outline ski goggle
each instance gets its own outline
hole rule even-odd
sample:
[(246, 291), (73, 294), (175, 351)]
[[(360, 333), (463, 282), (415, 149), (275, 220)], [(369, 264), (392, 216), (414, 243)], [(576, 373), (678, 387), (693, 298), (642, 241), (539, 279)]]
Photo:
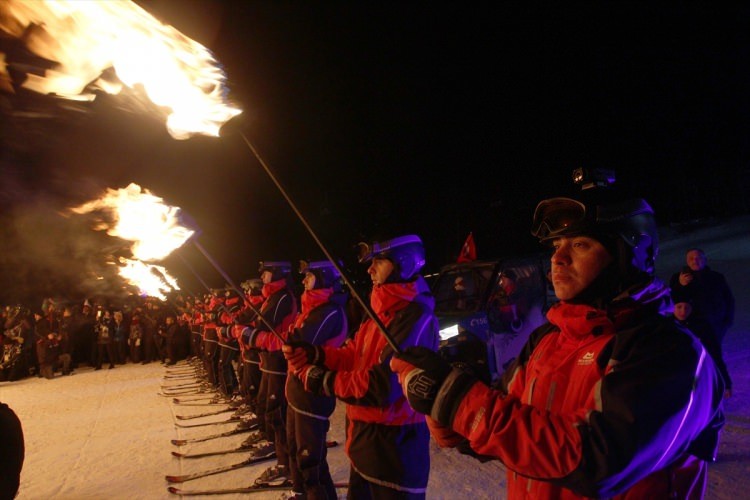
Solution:
[(390, 251), (407, 244), (417, 243), (422, 245), (421, 239), (415, 235), (406, 235), (382, 242), (375, 242), (371, 244), (364, 242), (358, 243), (358, 262), (361, 263), (367, 262), (377, 257), (387, 257)]
[(291, 263), (288, 261), (260, 261), (259, 266), (258, 272), (261, 273), (267, 270), (271, 271), (274, 269), (278, 269), (284, 272), (288, 272), (291, 268)]
[(538, 203), (534, 214), (531, 231), (532, 235), (543, 241), (580, 232), (586, 229), (590, 224), (585, 204), (569, 198), (551, 198)]
[(298, 272), (302, 274), (316, 270), (324, 272), (328, 272), (334, 276), (338, 278), (339, 273), (333, 263), (329, 261), (311, 261), (300, 260), (299, 263)]

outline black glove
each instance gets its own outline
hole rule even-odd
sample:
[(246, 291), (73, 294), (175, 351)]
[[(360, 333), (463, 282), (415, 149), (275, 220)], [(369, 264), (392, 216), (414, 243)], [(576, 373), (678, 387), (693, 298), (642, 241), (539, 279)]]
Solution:
[(288, 363), (296, 373), (306, 365), (316, 365), (320, 366), (324, 365), (325, 354), (322, 348), (305, 341), (299, 340), (290, 340), (282, 347), (282, 351)]
[(428, 415), (441, 424), (450, 426), (456, 411), (463, 397), (474, 384), (477, 379), (458, 368), (454, 368), (437, 353), (429, 349), (419, 346), (407, 348), (404, 352), (395, 355), (390, 364), (391, 369), (397, 373), (404, 392), (410, 405), (415, 411)]
[(333, 388), (336, 372), (328, 370), (322, 367), (314, 365), (307, 365), (300, 370), (296, 372), (303, 384), (305, 390), (314, 394), (330, 396), (334, 395)]

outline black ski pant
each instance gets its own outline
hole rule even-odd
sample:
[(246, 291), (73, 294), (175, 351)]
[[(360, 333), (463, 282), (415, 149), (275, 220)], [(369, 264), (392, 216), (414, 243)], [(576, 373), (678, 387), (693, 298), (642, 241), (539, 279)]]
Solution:
[(330, 424), (329, 419), (324, 417), (306, 415), (287, 407), (287, 442), (289, 457), (289, 466), (293, 483), (293, 490), (297, 492), (304, 492), (303, 499), (308, 500), (335, 500), (337, 495), (327, 462), (327, 448), (326, 439)]
[(229, 345), (219, 344), (219, 363), (218, 368), (219, 384), (219, 388), (223, 395), (227, 397), (231, 397), (238, 385), (237, 378), (234, 367), (234, 363), (238, 355), (238, 349)]
[[(285, 467), (289, 467), (289, 455), (286, 436), (286, 419), (287, 403), (285, 395), (286, 373), (277, 373), (263, 372), (263, 378), (266, 382), (266, 386), (267, 390), (265, 400), (265, 428), (268, 440), (274, 443), (277, 457), (277, 464)], [(260, 386), (263, 387), (263, 381)], [(259, 419), (262, 417), (258, 415)]]
[(218, 387), (218, 338), (215, 328), (208, 328), (204, 331), (203, 344), (203, 363), (205, 372), (209, 383), (214, 387)]

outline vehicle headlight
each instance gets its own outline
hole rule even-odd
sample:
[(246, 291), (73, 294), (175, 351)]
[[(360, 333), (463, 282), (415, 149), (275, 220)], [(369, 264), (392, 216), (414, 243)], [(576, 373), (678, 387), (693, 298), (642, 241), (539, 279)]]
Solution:
[(459, 333), (459, 329), (458, 324), (454, 324), (445, 328), (444, 328), (439, 331), (439, 335), (441, 340), (446, 340), (453, 337), (457, 336)]

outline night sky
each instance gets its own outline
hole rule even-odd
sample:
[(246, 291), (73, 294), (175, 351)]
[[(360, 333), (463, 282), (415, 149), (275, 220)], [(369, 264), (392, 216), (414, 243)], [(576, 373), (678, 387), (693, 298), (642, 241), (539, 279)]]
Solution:
[[(142, 0), (139, 4), (212, 50), (227, 72), (230, 98), (245, 111), (235, 127), (253, 143), (321, 241), (356, 274), (352, 247), (360, 240), (384, 239), (415, 232), (426, 242), (428, 273), (454, 260), (467, 234), (473, 231), (480, 259), (539, 250), (528, 229), (535, 204), (545, 197), (581, 194), (570, 175), (576, 167), (614, 169), (617, 180), (607, 197), (642, 196), (652, 204), (662, 225), (747, 212), (750, 63), (750, 8), (608, 3), (537, 7), (497, 4), (488, 9), (410, 2), (216, 2), (205, 0)], [(56, 215), (64, 208), (99, 196), (106, 187), (122, 188), (133, 181), (189, 213), (201, 227), (200, 243), (236, 282), (256, 276), (258, 260), (322, 259), (324, 254), (237, 133), (229, 129), (223, 138), (171, 139), (163, 124), (126, 97), (104, 95), (93, 104), (63, 106), (43, 96), (2, 94), (2, 271), (4, 303), (35, 292), (85, 288), (75, 276), (93, 265), (113, 244), (76, 221)], [(202, 289), (188, 265), (211, 286), (223, 286), (224, 280), (190, 244), (163, 264), (193, 292)], [(4, 52), (17, 54), (14, 44), (2, 40)]]

